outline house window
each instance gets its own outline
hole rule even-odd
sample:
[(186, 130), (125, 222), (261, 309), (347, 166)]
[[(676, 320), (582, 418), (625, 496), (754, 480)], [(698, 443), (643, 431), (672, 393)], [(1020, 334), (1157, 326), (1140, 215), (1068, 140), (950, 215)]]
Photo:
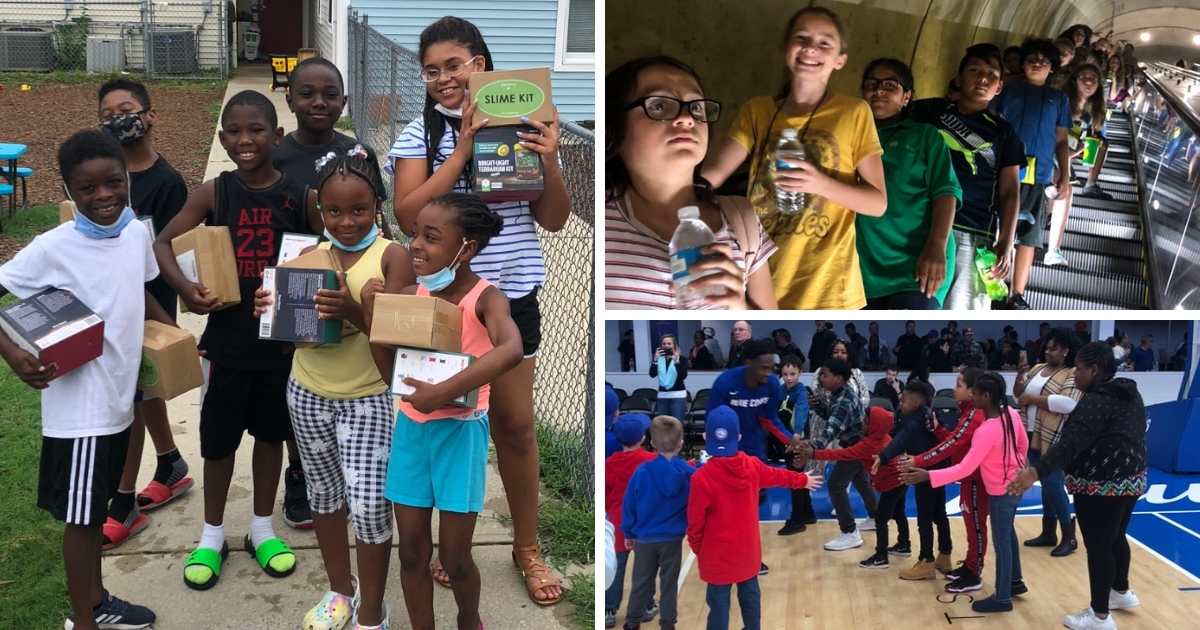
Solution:
[(596, 4), (594, 0), (559, 0), (557, 29), (556, 36), (555, 70), (561, 72), (595, 72), (595, 8)]

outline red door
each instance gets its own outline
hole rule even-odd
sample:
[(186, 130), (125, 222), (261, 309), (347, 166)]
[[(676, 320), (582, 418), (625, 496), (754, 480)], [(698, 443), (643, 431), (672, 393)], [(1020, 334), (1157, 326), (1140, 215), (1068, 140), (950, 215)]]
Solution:
[(308, 0), (262, 0), (265, 6), (259, 15), (259, 24), (261, 31), (259, 57), (266, 59), (271, 54), (283, 54), (294, 56), (302, 45), (302, 35), (303, 3)]

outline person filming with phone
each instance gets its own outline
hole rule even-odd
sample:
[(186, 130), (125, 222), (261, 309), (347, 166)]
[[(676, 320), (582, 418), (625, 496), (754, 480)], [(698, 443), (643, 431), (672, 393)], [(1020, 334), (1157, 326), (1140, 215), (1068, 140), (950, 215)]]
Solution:
[(687, 409), (687, 392), (684, 381), (687, 375), (688, 364), (686, 360), (681, 361), (680, 351), (676, 337), (671, 334), (663, 334), (654, 353), (649, 372), (650, 377), (658, 379), (657, 414), (673, 417), (683, 423)]

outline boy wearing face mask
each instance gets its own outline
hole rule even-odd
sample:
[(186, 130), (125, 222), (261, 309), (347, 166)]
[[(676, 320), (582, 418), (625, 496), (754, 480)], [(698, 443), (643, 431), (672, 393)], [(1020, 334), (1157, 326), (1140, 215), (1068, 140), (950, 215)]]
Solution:
[[(117, 493), (113, 498), (104, 528), (103, 549), (111, 549), (148, 527), (149, 519), (139, 512), (158, 508), (189, 490), (195, 483), (188, 475), (188, 467), (175, 445), (164, 400), (144, 397), (140, 390), (135, 397), (135, 415), (124, 469)], [(98, 92), (98, 116), (101, 130), (116, 138), (121, 145), (129, 173), (129, 203), (135, 214), (151, 217), (156, 230), (162, 229), (179, 213), (187, 199), (187, 187), (181, 175), (153, 147), (153, 128), (157, 115), (144, 84), (120, 77), (105, 83)], [(177, 297), (175, 292), (160, 275), (146, 284), (145, 289), (174, 321), (177, 315)], [(146, 432), (150, 434), (157, 456), (157, 465), (151, 482), (135, 497)]]

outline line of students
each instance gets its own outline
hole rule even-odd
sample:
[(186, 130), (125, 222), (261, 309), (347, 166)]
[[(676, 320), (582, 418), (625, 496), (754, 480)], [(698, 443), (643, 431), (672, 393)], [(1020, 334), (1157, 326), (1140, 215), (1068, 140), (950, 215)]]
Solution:
[[(123, 542), (146, 522), (137, 506), (156, 507), (187, 490), (186, 466), (161, 435), (166, 416), (149, 410), (145, 419), (161, 459), (145, 498), (132, 499), (141, 446), (141, 424), (131, 427), (143, 319), (176, 324), (144, 281), (165, 280), (164, 301), (173, 307), (176, 293), (191, 312), (209, 315), (200, 343), (205, 383), (201, 392), (201, 455), (204, 460), (204, 532), (182, 569), (187, 587), (202, 591), (216, 586), (229, 549), (222, 524), (236, 451), (244, 431), (255, 437), (252, 523), (242, 545), (269, 577), (285, 577), (295, 571), (296, 555), (273, 531), (271, 521), (285, 441), (293, 441), (283, 517), (292, 527), (314, 523), (331, 589), (304, 617), (304, 628), (387, 628), (390, 614), (383, 599), (394, 513), (399, 524), (402, 584), (411, 624), (432, 627), (432, 578), (455, 590), (461, 628), (479, 628), (479, 572), (471, 557), (471, 540), (483, 497), (489, 437), (495, 441), (515, 526), (513, 558), (533, 602), (544, 606), (560, 601), (562, 586), (541, 559), (536, 539), (538, 459), (532, 420), (533, 359), (541, 336), (536, 293), (545, 275), (528, 272), (542, 263), (530, 213), (547, 229), (560, 228), (570, 210), (558, 158), (557, 124), (529, 123), (541, 133), (526, 135), (523, 144), (546, 160), (547, 193), (537, 205), (521, 204), (499, 213), (472, 195), (435, 182), (415, 190), (412, 163), (447, 165), (446, 156), (397, 157), (397, 205), (407, 204), (399, 218), (410, 238), (408, 251), (388, 240), (380, 206), (387, 195), (375, 155), (332, 129), (346, 103), (341, 75), (330, 62), (316, 58), (297, 65), (288, 104), (297, 115), (298, 131), (284, 136), (272, 102), (256, 91), (231, 96), (221, 113), (219, 139), (237, 168), (205, 183), (186, 202), (181, 180), (151, 148), (149, 137), (156, 115), (141, 84), (118, 80), (100, 91), (101, 131), (80, 131), (60, 146), (59, 163), (65, 191), (76, 207), (76, 220), (40, 236), (0, 269), (0, 292), (26, 297), (49, 285), (72, 291), (106, 321), (105, 352), (99, 359), (51, 383), (56, 366), (43, 366), (4, 337), (0, 352), (20, 378), (43, 391), (43, 455), (38, 504), (66, 524), (64, 556), (73, 611), (66, 628), (146, 627), (155, 613), (111, 596), (103, 588), (99, 567), (101, 546)], [(396, 416), (386, 394), (392, 368), (385, 351), (366, 342), (374, 296), (385, 291), (437, 296), (464, 307), (464, 349), (478, 358), (468, 369), (436, 387), (408, 382), (417, 391), (401, 398)], [(323, 244), (346, 268), (337, 291), (321, 290), (315, 298), (320, 316), (347, 321), (343, 344), (314, 348), (258, 339), (256, 317), (272, 298), (260, 290), (262, 269), (274, 265), (284, 232), (324, 234)], [(458, 160), (473, 146), (457, 140), (470, 73), (491, 66), (490, 56), (477, 28), (458, 18), (443, 18), (422, 33), (422, 58), (428, 90), (426, 118), (437, 114)], [(228, 226), (234, 241), (242, 302), (216, 311), (221, 297), (185, 277), (171, 249), (171, 240), (201, 224)], [(142, 226), (127, 230), (135, 215), (131, 199), (155, 216), (159, 233), (152, 245)], [(354, 524), (362, 582), (351, 574), (345, 524), (347, 513)], [(440, 510), (440, 560), (432, 567), (431, 509)], [(465, 414), (448, 402), (479, 388), (479, 405)], [(488, 243), (507, 248), (479, 264)], [(505, 393), (489, 403), (489, 383)]]
[[(840, 17), (825, 7), (807, 7), (791, 16), (782, 41), (786, 80), (777, 94), (748, 100), (713, 155), (707, 153), (709, 127), (721, 114), (720, 103), (706, 96), (700, 77), (685, 63), (665, 56), (634, 59), (607, 74), (605, 301), (611, 309), (674, 309), (668, 249), (680, 206), (696, 206), (718, 240), (691, 269), (700, 284), (725, 286), (725, 293), (707, 298), (710, 308), (805, 309), (990, 309), (994, 306), (975, 261), (981, 250), (992, 250), (991, 278), (1012, 280), (1012, 293), (1000, 307), (1028, 309), (1024, 296), (1035, 248), (1041, 247), (1047, 197), (1056, 200), (1053, 232), (1045, 264), (1065, 264), (1060, 248), (1073, 179), (1068, 159), (1082, 150), (1079, 137), (1104, 135), (1098, 114), (1085, 119), (1081, 104), (1098, 90), (1077, 90), (1073, 101), (1045, 83), (1063, 57), (1049, 40), (1029, 40), (1018, 51), (1024, 71), (1010, 90), (1001, 90), (1004, 67), (1000, 48), (982, 43), (967, 49), (951, 87), (952, 97), (913, 101), (912, 71), (898, 59), (875, 59), (863, 73), (861, 100), (828, 92), (829, 76), (846, 65), (847, 32)], [(783, 129), (796, 129), (808, 158), (776, 169), (772, 148)], [(749, 178), (746, 201), (714, 193), (748, 162)], [(804, 194), (806, 212), (784, 216), (775, 209), (776, 190)], [(1089, 173), (1086, 195), (1107, 197), (1095, 184), (1102, 160)], [(750, 211), (759, 219), (758, 230), (740, 228)], [(1060, 80), (1074, 82), (1092, 66), (1082, 65)], [(1067, 141), (1069, 129), (1078, 129), (1074, 143)]]

